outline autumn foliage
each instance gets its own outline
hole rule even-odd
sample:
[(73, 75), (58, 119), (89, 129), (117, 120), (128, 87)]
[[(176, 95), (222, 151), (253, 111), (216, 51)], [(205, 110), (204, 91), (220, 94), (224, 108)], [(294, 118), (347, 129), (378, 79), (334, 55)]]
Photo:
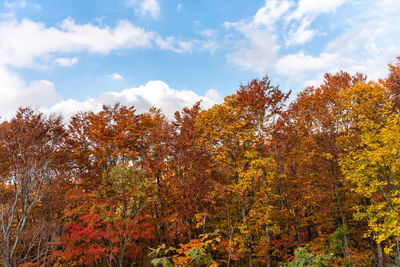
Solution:
[(296, 96), (281, 90), (266, 77), (241, 85), (236, 93), (226, 97), (222, 103), (204, 110), (199, 103), (176, 112), (174, 118), (168, 118), (156, 107), (140, 115), (134, 108), (121, 105), (105, 106), (98, 112), (79, 112), (68, 121), (56, 116), (48, 116), (28, 108), (20, 108), (12, 119), (0, 123), (0, 253), (4, 266), (375, 266), (400, 266), (400, 63), (390, 64), (388, 77), (375, 81), (368, 81), (364, 75), (344, 72), (325, 74), (323, 83), (317, 87), (307, 87)]

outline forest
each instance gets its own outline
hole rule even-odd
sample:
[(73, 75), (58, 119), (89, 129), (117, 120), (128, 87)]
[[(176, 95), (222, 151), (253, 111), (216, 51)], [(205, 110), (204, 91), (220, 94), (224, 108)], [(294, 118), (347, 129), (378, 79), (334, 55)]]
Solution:
[(398, 62), (388, 66), (388, 76), (371, 82), (361, 72), (353, 75), (343, 71), (333, 74), (325, 74), (323, 82), (317, 87), (307, 87), (296, 96), (283, 91), (266, 76), (241, 85), (235, 94), (225, 97), (224, 102), (202, 110), (200, 103), (176, 112), (173, 119), (167, 118), (157, 107), (139, 115), (133, 106), (104, 106), (100, 112), (79, 112), (67, 120), (55, 115), (48, 115), (27, 107), (21, 107), (11, 119), (3, 120), (0, 125), (0, 253), (3, 266), (334, 266), (400, 266), (400, 57)]

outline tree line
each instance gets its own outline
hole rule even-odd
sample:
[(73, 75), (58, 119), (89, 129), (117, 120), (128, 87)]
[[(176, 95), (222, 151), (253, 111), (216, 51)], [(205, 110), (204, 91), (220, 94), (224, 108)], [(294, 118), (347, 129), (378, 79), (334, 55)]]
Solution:
[(78, 112), (67, 123), (59, 116), (47, 115), (29, 108), (20, 108), (12, 118), (0, 123), (0, 253), (4, 266), (375, 266), (397, 266), (400, 261), (400, 63), (390, 64), (388, 77), (369, 82), (364, 75), (344, 72), (325, 74), (323, 83), (317, 87), (306, 87), (292, 102), (288, 102), (289, 95), (273, 85), (267, 76), (242, 85), (235, 94), (226, 97), (222, 103), (205, 110), (197, 103), (192, 107), (176, 112), (173, 119), (168, 119), (159, 109), (153, 108), (139, 115), (133, 106), (104, 106), (100, 112)]

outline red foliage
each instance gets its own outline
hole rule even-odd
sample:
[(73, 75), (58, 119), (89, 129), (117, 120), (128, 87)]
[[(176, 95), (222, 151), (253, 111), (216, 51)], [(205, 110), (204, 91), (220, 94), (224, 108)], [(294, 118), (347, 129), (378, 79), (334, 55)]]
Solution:
[(132, 219), (128, 218), (110, 218), (105, 210), (94, 207), (88, 215), (87, 214), (80, 217), (78, 221), (67, 224), (65, 228), (66, 232), (61, 238), (59, 243), (61, 250), (57, 251), (54, 256), (61, 257), (66, 261), (76, 260), (81, 264), (89, 264), (104, 260), (111, 261), (115, 261), (120, 254), (124, 253), (126, 257), (131, 258), (142, 257), (142, 250), (137, 244), (139, 240), (152, 239), (154, 229), (153, 224), (150, 220), (152, 216), (141, 216)]

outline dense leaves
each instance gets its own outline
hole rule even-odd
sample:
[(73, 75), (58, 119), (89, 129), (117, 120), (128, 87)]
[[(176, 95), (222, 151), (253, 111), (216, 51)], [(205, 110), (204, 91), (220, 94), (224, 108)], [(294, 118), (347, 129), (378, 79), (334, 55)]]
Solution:
[(307, 87), (288, 103), (290, 93), (283, 92), (266, 77), (241, 85), (237, 93), (226, 97), (222, 103), (202, 111), (200, 102), (176, 112), (173, 119), (166, 118), (161, 111), (154, 108), (143, 114), (137, 114), (134, 108), (120, 105), (105, 106), (98, 112), (78, 113), (67, 122), (58, 117), (45, 115), (27, 108), (19, 109), (13, 119), (0, 123), (0, 255), (5, 266), (291, 266), (387, 266), (400, 264), (400, 63), (390, 64), (388, 78), (370, 82), (361, 74), (351, 75), (345, 72), (325, 75), (323, 83), (317, 87)]

